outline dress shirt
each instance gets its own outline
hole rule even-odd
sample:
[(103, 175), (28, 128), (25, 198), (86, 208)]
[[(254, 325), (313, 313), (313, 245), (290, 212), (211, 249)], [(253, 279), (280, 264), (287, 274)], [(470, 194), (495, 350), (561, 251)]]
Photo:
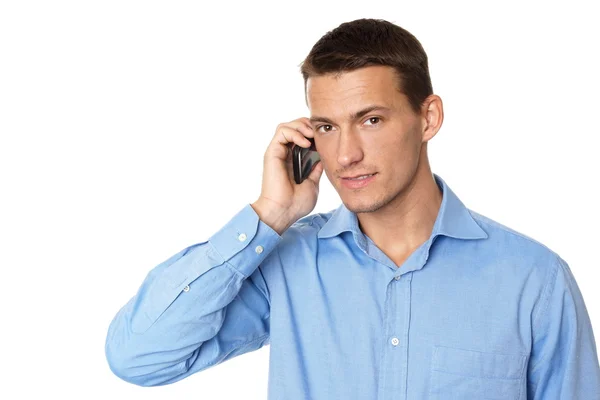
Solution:
[(108, 363), (114, 374), (131, 383), (146, 386), (170, 384), (242, 354), (270, 345), (268, 398), (275, 400), (395, 400), (399, 399), (600, 400), (600, 371), (594, 334), (584, 300), (568, 264), (559, 255), (537, 241), (466, 208), (442, 178), (433, 174), (443, 198), (430, 237), (398, 267), (359, 227), (357, 216), (342, 205), (335, 210), (304, 216), (280, 236), (260, 219), (249, 203), (205, 241), (188, 246), (151, 269), (135, 296), (120, 309), (108, 328), (105, 351)]

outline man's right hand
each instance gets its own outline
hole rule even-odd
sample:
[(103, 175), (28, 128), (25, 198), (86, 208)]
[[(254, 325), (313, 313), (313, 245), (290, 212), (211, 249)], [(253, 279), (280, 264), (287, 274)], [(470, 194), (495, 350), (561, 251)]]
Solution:
[(286, 230), (297, 220), (309, 214), (315, 208), (319, 190), (319, 183), (323, 170), (322, 161), (317, 163), (308, 177), (300, 184), (295, 183), (293, 175), (292, 148), (295, 145), (310, 147), (310, 143), (306, 137), (314, 138), (314, 133), (308, 118), (303, 117), (289, 122), (278, 125), (275, 134), (266, 151), (264, 157), (262, 184), (261, 194), (258, 200), (251, 204), (261, 220), (271, 227), (281, 235)]

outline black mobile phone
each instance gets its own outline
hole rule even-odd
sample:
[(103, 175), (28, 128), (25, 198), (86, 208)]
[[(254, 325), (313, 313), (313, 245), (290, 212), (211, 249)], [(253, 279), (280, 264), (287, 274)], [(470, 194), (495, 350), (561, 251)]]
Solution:
[(316, 149), (315, 143), (313, 138), (307, 138), (311, 143), (311, 145), (308, 149), (301, 146), (295, 145), (292, 150), (294, 177), (296, 184), (302, 183), (309, 175), (313, 168), (320, 159), (320, 157)]

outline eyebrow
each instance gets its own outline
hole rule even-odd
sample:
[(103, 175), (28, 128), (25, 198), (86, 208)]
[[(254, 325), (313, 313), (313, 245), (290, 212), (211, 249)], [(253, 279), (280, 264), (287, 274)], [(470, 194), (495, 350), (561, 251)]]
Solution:
[[(356, 120), (373, 111), (389, 111), (391, 110), (387, 107), (379, 105), (371, 105), (351, 114), (350, 117), (351, 120)], [(334, 124), (334, 122), (326, 117), (317, 116), (313, 116), (309, 118), (310, 122), (322, 122), (330, 124)]]

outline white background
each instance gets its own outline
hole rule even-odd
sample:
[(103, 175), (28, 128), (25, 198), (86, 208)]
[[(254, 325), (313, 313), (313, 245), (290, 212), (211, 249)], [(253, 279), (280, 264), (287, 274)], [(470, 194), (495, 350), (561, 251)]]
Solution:
[[(149, 269), (183, 248), (206, 239), (260, 193), (263, 154), (277, 124), (308, 115), (299, 65), (319, 37), (343, 22), (363, 17), (384, 18), (407, 29), (420, 40), (428, 54), (434, 91), (444, 99), (445, 123), (428, 147), (433, 171), (441, 175), (468, 207), (543, 243), (567, 260), (583, 293), (596, 335), (600, 338), (600, 296), (597, 289), (598, 267), (598, 122), (599, 63), (597, 56), (599, 26), (591, 2), (433, 2), (323, 1), (292, 4), (253, 2), (169, 2), (121, 1), (3, 1), (0, 6), (0, 93), (1, 265), (0, 294), (2, 301), (2, 398), (31, 398), (31, 394), (56, 394), (64, 398), (139, 398), (266, 399), (269, 347), (244, 355), (172, 385), (151, 389), (134, 387), (112, 375), (104, 357), (104, 340), (111, 318), (136, 291)], [(323, 173), (320, 197), (314, 212), (330, 211), (341, 201)]]

